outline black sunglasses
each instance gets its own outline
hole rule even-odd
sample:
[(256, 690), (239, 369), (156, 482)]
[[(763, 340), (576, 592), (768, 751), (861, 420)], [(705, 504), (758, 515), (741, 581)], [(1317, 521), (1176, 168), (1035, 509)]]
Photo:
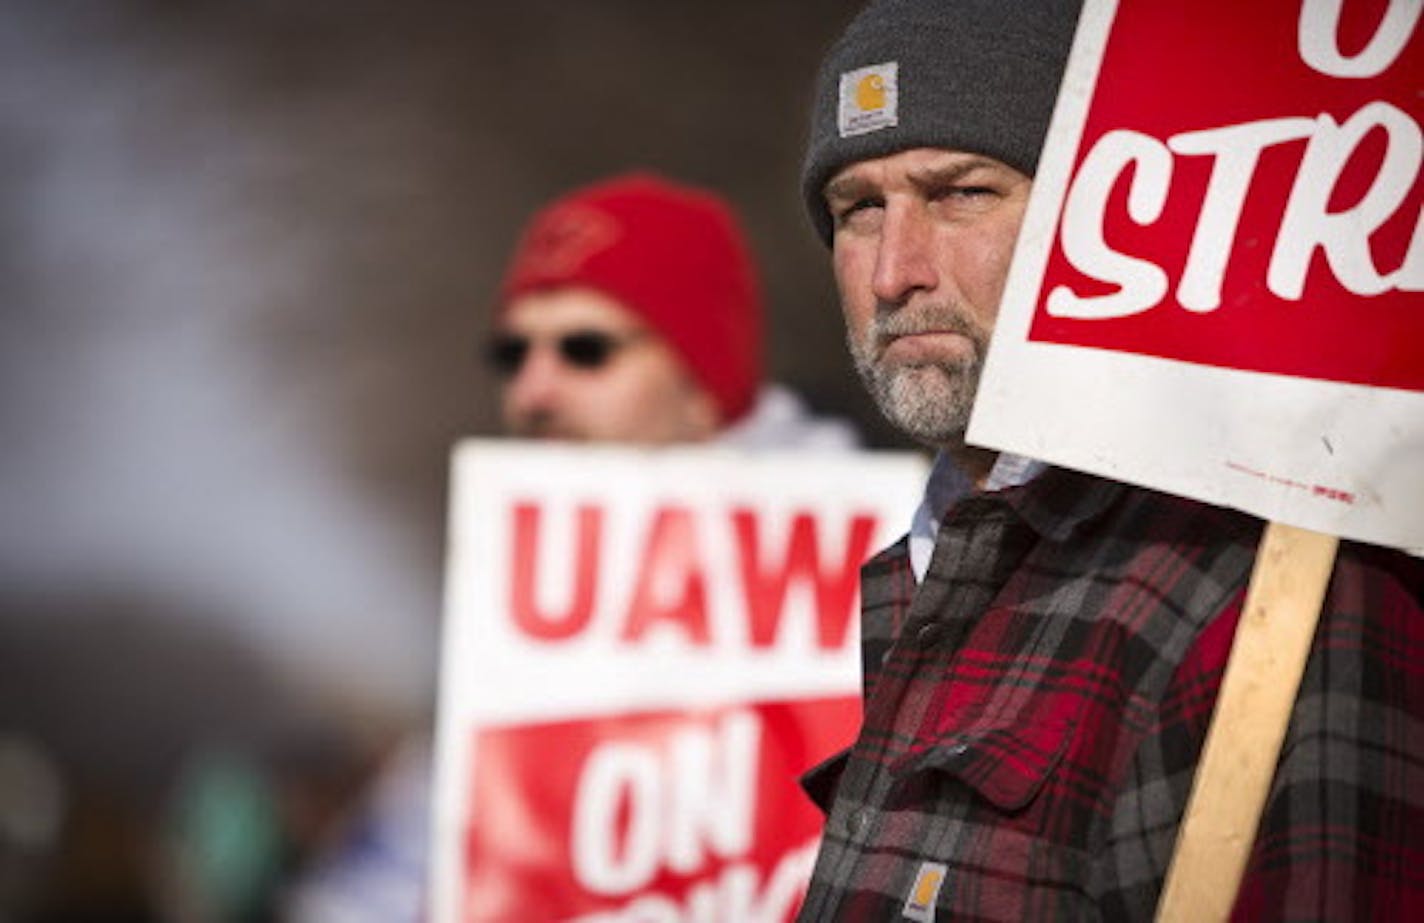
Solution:
[[(616, 351), (642, 337), (642, 332), (618, 335), (603, 331), (583, 330), (561, 335), (554, 340), (559, 356), (568, 364), (579, 369), (592, 370), (604, 366)], [(521, 369), (533, 345), (529, 337), (515, 334), (496, 334), (488, 345), (487, 358), (494, 369), (503, 376), (513, 376)]]

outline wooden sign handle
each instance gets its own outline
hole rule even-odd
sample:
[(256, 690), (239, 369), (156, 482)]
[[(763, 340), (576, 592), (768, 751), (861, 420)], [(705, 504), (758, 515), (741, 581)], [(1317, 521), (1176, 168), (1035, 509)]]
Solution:
[(1239, 626), (1235, 636), (1157, 912), (1158, 923), (1198, 923), (1228, 919), (1249, 856), (1313, 638), (1338, 546), (1338, 538), (1272, 521), (1263, 534)]

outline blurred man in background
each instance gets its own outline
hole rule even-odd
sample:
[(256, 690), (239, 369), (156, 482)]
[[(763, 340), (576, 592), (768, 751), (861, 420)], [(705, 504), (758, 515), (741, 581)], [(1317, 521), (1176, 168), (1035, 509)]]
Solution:
[(715, 194), (644, 173), (616, 177), (574, 191), (538, 212), (525, 230), (504, 280), (489, 361), (503, 377), (501, 416), (509, 436), (647, 444), (716, 442), (750, 446), (849, 447), (856, 439), (844, 424), (810, 418), (800, 400), (784, 387), (763, 384), (762, 304), (756, 270), (744, 235), (730, 207)]
[[(756, 268), (740, 224), (727, 202), (711, 192), (643, 172), (614, 177), (572, 191), (534, 214), (519, 240), (503, 280), (486, 357), (502, 380), (499, 398), (504, 429), (512, 437), (652, 446), (706, 443), (753, 449), (787, 448), (845, 450), (858, 444), (855, 430), (840, 420), (814, 417), (790, 389), (764, 382), (762, 305)], [(431, 766), (429, 742), (420, 738), (396, 753), (333, 851), (293, 895), (291, 917), (309, 922), (417, 920), (425, 889)]]

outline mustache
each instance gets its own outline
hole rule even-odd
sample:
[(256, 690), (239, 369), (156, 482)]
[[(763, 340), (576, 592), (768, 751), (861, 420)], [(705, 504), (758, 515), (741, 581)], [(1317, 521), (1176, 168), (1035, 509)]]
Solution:
[(987, 342), (987, 331), (973, 320), (965, 311), (951, 305), (926, 305), (913, 310), (904, 308), (878, 312), (870, 325), (867, 338), (876, 350), (881, 350), (898, 337), (931, 333), (951, 333), (963, 336), (979, 345)]
[(536, 411), (505, 424), (508, 434), (517, 438), (570, 441), (582, 440), (585, 436), (556, 414), (544, 411)]

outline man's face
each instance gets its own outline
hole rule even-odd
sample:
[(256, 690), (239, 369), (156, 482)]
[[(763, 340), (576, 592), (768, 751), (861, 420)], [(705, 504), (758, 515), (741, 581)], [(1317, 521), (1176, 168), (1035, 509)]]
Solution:
[(851, 164), (828, 182), (823, 193), (834, 222), (833, 263), (847, 326), (848, 344), (857, 369), (888, 420), (916, 439), (940, 447), (962, 442), (1032, 180), (1015, 169), (989, 157), (941, 149), (921, 148)]
[(502, 419), (508, 434), (520, 437), (658, 444), (708, 439), (718, 427), (716, 403), (691, 377), (674, 351), (633, 313), (599, 291), (582, 288), (567, 288), (527, 294), (514, 300), (503, 313), (491, 357), (506, 376), (501, 395)]

